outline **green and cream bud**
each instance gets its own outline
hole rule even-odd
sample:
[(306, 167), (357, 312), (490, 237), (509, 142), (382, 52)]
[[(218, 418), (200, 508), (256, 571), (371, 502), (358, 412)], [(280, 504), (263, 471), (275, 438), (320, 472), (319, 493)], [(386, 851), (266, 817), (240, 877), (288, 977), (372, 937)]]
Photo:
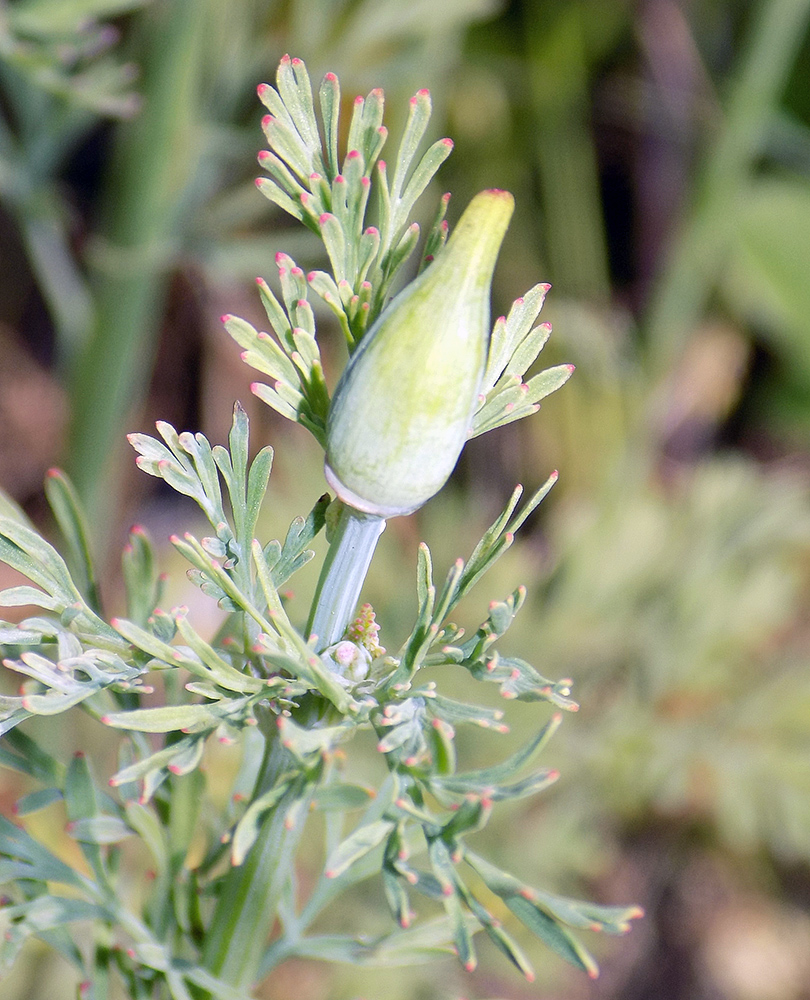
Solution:
[(385, 518), (413, 512), (434, 495), (448, 479), (468, 437), (486, 364), (488, 347), (490, 286), (497, 256), (515, 205), (509, 192), (490, 190), (479, 193), (468, 206), (440, 256), (387, 307), (363, 339), (343, 373), (330, 408), (327, 425), (326, 478), (340, 499), (358, 510)]

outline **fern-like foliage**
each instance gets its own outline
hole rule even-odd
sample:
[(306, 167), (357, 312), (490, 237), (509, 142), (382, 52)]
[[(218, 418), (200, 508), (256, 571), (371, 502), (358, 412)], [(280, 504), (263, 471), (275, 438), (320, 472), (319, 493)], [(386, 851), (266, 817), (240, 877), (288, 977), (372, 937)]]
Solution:
[[(132, 434), (140, 468), (196, 500), (215, 531), (209, 538), (175, 537), (172, 542), (190, 563), (189, 577), (229, 614), (217, 638), (203, 639), (181, 607), (166, 611), (157, 606), (162, 586), (144, 529), (133, 529), (124, 556), (128, 616), (106, 620), (88, 604), (62, 556), (19, 517), (0, 518), (1, 555), (32, 582), (0, 594), (4, 604), (39, 604), (44, 614), (0, 627), (6, 668), (24, 676), (23, 690), (0, 701), (5, 744), (0, 748), (0, 764), (24, 773), (39, 786), (17, 803), (20, 818), (63, 801), (69, 817), (67, 831), (92, 866), (92, 879), (57, 860), (32, 834), (5, 821), (0, 826), (0, 871), (10, 893), (3, 955), (8, 963), (31, 934), (57, 946), (91, 979), (101, 974), (74, 943), (73, 925), (91, 919), (129, 947), (94, 959), (138, 996), (159, 979), (178, 1000), (195, 984), (216, 998), (236, 995), (198, 962), (188, 965), (164, 941), (180, 935), (184, 956), (207, 931), (204, 913), (184, 924), (189, 891), (215, 892), (225, 864), (242, 865), (268, 822), (297, 829), (312, 808), (330, 816), (330, 844), (323, 874), (306, 900), (286, 914), (284, 928), (264, 956), (266, 970), (286, 957), (317, 953), (364, 964), (389, 961), (393, 948), (403, 961), (421, 961), (438, 951), (454, 949), (467, 969), (476, 965), (473, 935), (482, 929), (530, 980), (533, 974), (529, 959), (477, 893), (481, 880), (519, 920), (565, 958), (594, 975), (595, 963), (573, 933), (579, 927), (623, 931), (634, 908), (598, 908), (529, 888), (467, 848), (466, 837), (486, 824), (496, 803), (539, 793), (557, 779), (557, 773), (532, 764), (562, 720), (554, 713), (527, 745), (499, 764), (477, 770), (458, 769), (454, 737), (459, 725), (507, 732), (503, 710), (455, 701), (421, 676), (425, 667), (465, 670), (481, 682), (495, 684), (505, 700), (542, 701), (559, 710), (574, 710), (569, 681), (550, 681), (524, 660), (500, 654), (495, 648), (525, 600), (523, 588), (490, 606), (488, 617), (467, 639), (450, 618), (454, 608), (513, 542), (515, 532), (552, 486), (555, 475), (518, 511), (519, 489), (467, 560), (457, 560), (437, 587), (427, 546), (420, 547), (417, 586), (419, 609), (414, 628), (395, 656), (379, 648), (373, 615), (367, 610), (341, 645), (318, 655), (289, 619), (278, 589), (311, 555), (308, 545), (326, 521), (327, 497), (291, 526), (284, 540), (262, 545), (252, 537), (270, 473), (271, 453), (265, 449), (248, 463), (248, 425), (243, 409), (236, 407), (228, 449), (160, 423), (160, 438)], [(205, 820), (207, 859), (193, 872), (168, 860), (171, 817), (190, 793), (197, 816), (205, 781), (199, 767), (211, 741), (244, 743), (246, 799)], [(32, 716), (52, 716), (77, 707), (122, 736), (118, 769), (100, 785), (82, 756), (64, 767), (15, 727)], [(376, 872), (398, 928), (372, 941), (351, 934), (324, 939), (307, 931), (314, 919), (342, 888)], [(343, 746), (361, 729), (374, 729), (390, 775), (376, 795), (339, 766)], [(121, 843), (134, 835), (146, 840), (159, 872), (143, 911), (130, 899), (116, 872)], [(261, 734), (277, 733), (284, 757), (273, 785), (249, 791), (251, 746)], [(86, 530), (68, 482), (59, 474), (51, 499), (77, 556)], [(411, 892), (436, 901), (445, 914), (432, 922), (429, 948), (412, 925)], [(157, 706), (152, 695), (157, 685), (173, 696)], [(346, 669), (347, 646), (359, 667)], [(167, 906), (173, 933), (166, 937)], [(476, 877), (469, 883), (460, 862)], [(360, 808), (359, 821), (344, 819)]]

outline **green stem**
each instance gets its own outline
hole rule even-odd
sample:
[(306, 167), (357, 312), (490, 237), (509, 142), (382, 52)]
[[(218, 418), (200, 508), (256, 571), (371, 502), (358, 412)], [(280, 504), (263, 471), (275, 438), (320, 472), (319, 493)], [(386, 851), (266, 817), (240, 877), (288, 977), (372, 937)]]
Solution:
[[(298, 792), (291, 792), (267, 815), (257, 840), (244, 863), (230, 872), (224, 880), (206, 939), (203, 963), (218, 978), (239, 989), (249, 989), (258, 976), (281, 898), (291, 871), (307, 810), (295, 810), (299, 819), (289, 828), (286, 823), (288, 809)], [(344, 506), (324, 564), (313, 608), (310, 630), (321, 637), (320, 648), (331, 645), (343, 635), (354, 611), (378, 539), (385, 525), (385, 520)], [(255, 790), (254, 798), (275, 785), (290, 768), (288, 754), (272, 730), (268, 735), (265, 756)]]
[[(264, 822), (256, 842), (242, 865), (233, 869), (225, 878), (218, 896), (215, 912), (207, 933), (203, 961), (204, 966), (221, 980), (238, 989), (248, 990), (258, 977), (260, 965), (277, 913), (279, 901), (291, 871), (308, 808), (297, 809), (297, 820), (289, 828), (286, 824), (288, 809), (297, 793), (291, 792), (270, 812)], [(262, 769), (257, 782), (255, 796), (274, 786), (282, 774), (289, 769), (288, 753), (281, 745), (275, 734), (271, 733), (268, 738)]]
[(535, 160), (543, 196), (545, 241), (552, 281), (564, 288), (568, 296), (607, 302), (610, 292), (607, 249), (596, 152), (589, 119), (589, 55), (586, 46), (588, 5), (569, 1), (550, 8), (550, 17), (538, 18), (533, 7), (526, 6), (525, 42), (528, 58), (529, 94), (535, 140)]
[(344, 504), (321, 572), (307, 633), (318, 637), (318, 648), (322, 650), (340, 640), (351, 620), (357, 605), (361, 589), (379, 538), (385, 526), (385, 518), (364, 513)]
[(194, 134), (197, 128), (196, 106), (202, 69), (201, 44), (205, 36), (205, 17), (198, 0), (164, 0), (145, 11), (143, 49), (148, 54), (144, 68), (143, 111), (134, 121), (121, 125), (108, 185), (106, 218), (95, 257), (95, 324), (83, 349), (75, 357), (71, 380), (72, 422), (69, 471), (92, 516), (103, 515), (110, 499), (105, 499), (103, 484), (111, 451), (122, 435), (131, 407), (139, 402), (148, 385), (160, 320), (168, 287), (169, 269), (176, 253), (183, 212), (188, 210), (183, 196), (196, 165)]
[(768, 0), (762, 4), (753, 24), (747, 51), (729, 99), (725, 121), (708, 156), (691, 215), (684, 224), (652, 304), (648, 322), (648, 351), (653, 375), (662, 379), (670, 371), (703, 313), (717, 281), (733, 231), (736, 207), (751, 176), (752, 166), (761, 149), (777, 103), (805, 36), (810, 7), (810, 0)]

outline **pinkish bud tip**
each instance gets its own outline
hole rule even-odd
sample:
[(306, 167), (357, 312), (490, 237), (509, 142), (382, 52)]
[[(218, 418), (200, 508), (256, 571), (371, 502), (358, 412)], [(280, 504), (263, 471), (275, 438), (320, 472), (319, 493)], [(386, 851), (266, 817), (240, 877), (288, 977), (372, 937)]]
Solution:
[(344, 184), (345, 182), (345, 178), (343, 175), (339, 174), (335, 176), (334, 181), (335, 184)]
[(357, 150), (350, 150), (347, 155), (347, 160), (352, 160), (356, 159), (360, 157), (360, 152)]
[(274, 118), (272, 115), (269, 114), (262, 117), (261, 123), (262, 127), (266, 128), (273, 122)]
[(430, 91), (426, 88), (421, 88), (417, 93), (416, 97), (429, 98), (430, 96)]
[(454, 147), (454, 143), (452, 139), (448, 138), (444, 138), (440, 140), (442, 144), (452, 150)]
[(364, 100), (366, 100), (361, 96), (363, 95), (358, 95), (354, 100), (354, 104), (356, 107), (361, 106), (364, 104)]
[(568, 373), (572, 373), (576, 370), (576, 366), (572, 364), (568, 364), (564, 367), (570, 372)]
[(258, 177), (260, 178), (255, 178), (254, 183), (258, 188), (261, 188), (263, 184), (264, 180), (264, 178)]
[(298, 57), (294, 57), (291, 61), (293, 66), (299, 66), (303, 65), (303, 61), (299, 58)]
[(261, 97), (270, 89), (269, 85), (265, 83), (262, 83), (257, 86), (257, 94)]
[(319, 218), (319, 224), (323, 226), (330, 220), (335, 217), (329, 213), (323, 213)]
[(291, 62), (291, 58), (288, 54), (284, 54), (281, 58), (280, 63), (284, 65), (288, 64)]
[(267, 150), (262, 150), (258, 153), (258, 157), (259, 162), (263, 162), (270, 158), (272, 154)]
[(337, 81), (337, 76), (332, 72), (327, 72), (325, 75), (324, 80), (332, 83)]

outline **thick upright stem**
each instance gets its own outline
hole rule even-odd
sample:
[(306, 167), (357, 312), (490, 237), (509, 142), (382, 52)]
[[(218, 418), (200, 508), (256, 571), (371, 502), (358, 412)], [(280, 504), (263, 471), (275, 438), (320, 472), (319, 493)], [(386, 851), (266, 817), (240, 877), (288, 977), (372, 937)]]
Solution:
[(94, 279), (95, 325), (81, 351), (72, 356), (70, 469), (73, 480), (89, 510), (102, 522), (109, 511), (110, 496), (103, 486), (112, 449), (123, 436), (123, 428), (131, 407), (139, 402), (148, 385), (157, 338), (157, 327), (167, 292), (170, 265), (177, 250), (187, 205), (183, 193), (196, 167), (199, 89), (204, 64), (201, 56), (206, 20), (204, 6), (194, 0), (169, 0), (152, 6), (142, 15), (146, 58), (143, 83), (144, 107), (136, 119), (120, 126), (113, 165), (108, 183), (107, 204), (100, 239), (105, 252), (97, 254)]
[(340, 640), (350, 622), (357, 605), (361, 589), (379, 538), (385, 526), (385, 518), (364, 513), (344, 504), (321, 574), (312, 609), (307, 633), (318, 637), (317, 647), (322, 650)]
[[(269, 813), (255, 842), (243, 864), (225, 878), (207, 937), (203, 960), (206, 967), (224, 981), (240, 989), (249, 989), (258, 975), (261, 961), (292, 866), (307, 809), (295, 809), (296, 820), (290, 825), (288, 809), (296, 795), (290, 791)], [(343, 635), (355, 609), (366, 574), (385, 520), (344, 506), (322, 572), (313, 606), (309, 631), (320, 636), (319, 647), (323, 648), (335, 642)], [(254, 799), (273, 787), (289, 767), (288, 752), (280, 745), (275, 731), (270, 731), (265, 756), (254, 794)]]
[[(276, 917), (278, 906), (293, 864), (307, 809), (299, 809), (293, 824), (288, 824), (288, 808), (293, 802), (289, 792), (266, 817), (256, 841), (243, 864), (228, 874), (220, 891), (214, 916), (207, 935), (203, 963), (213, 973), (228, 984), (247, 991), (257, 978), (260, 964)], [(288, 753), (281, 745), (275, 733), (270, 733), (264, 760), (254, 796), (259, 795), (273, 787), (289, 765)]]
[(704, 173), (697, 187), (694, 207), (676, 242), (651, 307), (647, 325), (650, 374), (661, 379), (670, 371), (704, 310), (724, 260), (736, 215), (736, 206), (751, 176), (752, 166), (762, 150), (763, 141), (805, 33), (810, 13), (810, 0), (764, 0), (754, 18), (749, 43), (732, 88), (724, 122), (707, 157)]

